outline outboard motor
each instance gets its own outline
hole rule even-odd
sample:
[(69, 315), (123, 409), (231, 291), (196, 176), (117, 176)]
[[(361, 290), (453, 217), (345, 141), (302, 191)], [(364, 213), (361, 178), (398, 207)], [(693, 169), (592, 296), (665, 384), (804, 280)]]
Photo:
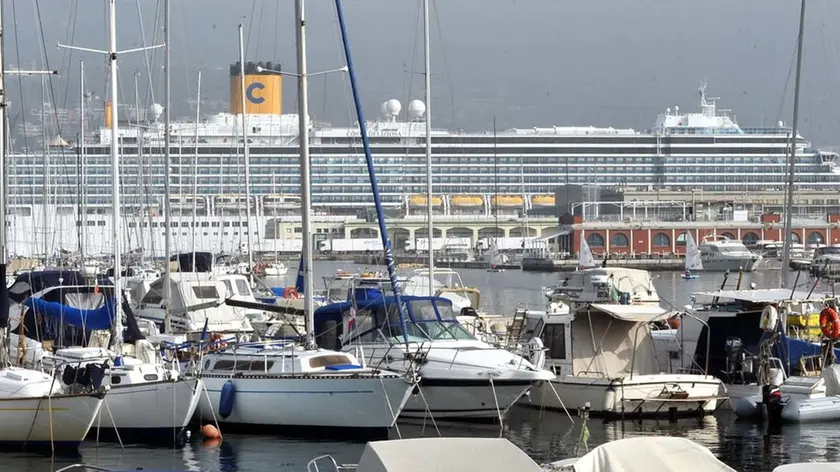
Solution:
[(728, 337), (725, 344), (726, 362), (726, 372), (729, 378), (729, 382), (734, 383), (744, 383), (745, 365), (746, 353), (743, 347), (743, 343), (740, 337)]
[(779, 385), (764, 385), (762, 388), (762, 401), (766, 409), (766, 414), (765, 416), (770, 424), (777, 425), (781, 423), (781, 414), (784, 407), (782, 400), (782, 396)]

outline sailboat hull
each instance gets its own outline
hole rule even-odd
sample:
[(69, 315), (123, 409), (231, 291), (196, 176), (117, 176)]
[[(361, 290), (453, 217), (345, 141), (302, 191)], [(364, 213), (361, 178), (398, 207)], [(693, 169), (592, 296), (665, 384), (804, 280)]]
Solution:
[(102, 406), (105, 393), (74, 395), (60, 395), (49, 397), (8, 398), (0, 399), (0, 448), (8, 450), (39, 450), (72, 452), (76, 451), (90, 429)]
[(182, 438), (183, 431), (193, 416), (203, 389), (202, 381), (198, 379), (180, 379), (144, 383), (128, 384), (124, 386), (112, 385), (106, 402), (93, 425), (88, 436), (95, 439), (136, 443), (178, 443)]
[(512, 406), (532, 387), (534, 381), (526, 380), (497, 380), (492, 383), (486, 379), (469, 380), (465, 379), (433, 379), (421, 378), (420, 387), (421, 392), (412, 396), (402, 413), (402, 417), (409, 418), (461, 419), (492, 420), (500, 418)]
[[(211, 421), (214, 415), (223, 426), (265, 430), (288, 432), (292, 435), (344, 437), (386, 437), (409, 398), (414, 387), (413, 383), (407, 381), (401, 376), (390, 374), (293, 374), (241, 375), (207, 374), (203, 376), (208, 395), (200, 400), (199, 409), (203, 421)], [(234, 394), (229, 416), (222, 418), (218, 412), (221, 411), (222, 390), (229, 380), (233, 383)]]

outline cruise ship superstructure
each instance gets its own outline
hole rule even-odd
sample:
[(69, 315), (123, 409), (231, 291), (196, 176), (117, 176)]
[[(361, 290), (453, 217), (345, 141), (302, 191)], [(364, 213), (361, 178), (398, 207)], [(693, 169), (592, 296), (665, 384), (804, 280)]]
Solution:
[[(652, 130), (559, 126), (477, 132), (432, 129), (435, 211), (442, 214), (491, 215), (495, 209), (514, 215), (555, 206), (555, 191), (565, 183), (643, 189), (764, 190), (784, 187), (787, 149), (791, 130), (787, 127), (745, 128), (714, 104), (701, 85), (699, 96), (700, 111), (685, 112), (676, 107), (659, 114)], [(282, 114), (281, 76), (264, 72), (279, 65), (248, 63), (246, 69), (247, 136), (249, 141), (252, 221), (245, 222), (245, 180), (242, 132), (237, 114), (242, 111), (237, 64), (231, 67), (231, 112), (211, 115), (200, 121), (174, 121), (171, 133), (171, 196), (175, 250), (233, 251), (239, 249), (247, 227), (260, 238), (300, 238), (300, 234), (275, 234), (271, 220), (299, 214), (298, 114)], [(10, 252), (19, 256), (78, 249), (83, 228), (87, 254), (105, 251), (110, 245), (110, 160), (109, 107), (105, 106), (105, 126), (85, 139), (83, 160), (79, 144), (51, 148), (46, 167), (43, 155), (13, 154), (10, 158)], [(380, 118), (367, 124), (384, 206), (398, 214), (425, 212), (425, 105), (419, 100), (410, 101), (405, 112), (397, 99), (382, 103)], [(123, 201), (128, 233), (137, 235), (132, 247), (151, 246), (158, 255), (163, 247), (164, 170), (162, 106), (153, 104), (140, 121), (120, 125)], [(373, 205), (358, 127), (332, 127), (310, 119), (313, 199), (316, 211), (333, 219), (356, 218)], [(801, 136), (797, 141), (796, 174), (799, 188), (837, 189), (840, 182), (837, 153), (815, 151)], [(45, 167), (49, 172), (45, 193)]]

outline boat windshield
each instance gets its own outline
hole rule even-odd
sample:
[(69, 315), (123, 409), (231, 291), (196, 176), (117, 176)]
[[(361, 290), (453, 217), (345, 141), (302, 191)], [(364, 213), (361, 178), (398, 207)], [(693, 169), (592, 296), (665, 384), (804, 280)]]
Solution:
[(451, 303), (440, 302), (434, 303), (430, 300), (419, 300), (410, 302), (409, 311), (414, 320), (413, 324), (423, 331), (428, 339), (437, 340), (474, 339), (474, 337), (462, 326), (457, 321), (453, 312)]
[(475, 339), (456, 319), (450, 303), (444, 300), (435, 302), (431, 300), (414, 300), (407, 303), (407, 313), (410, 318), (405, 320), (405, 329), (400, 319), (399, 311), (394, 303), (386, 306), (380, 305), (372, 310), (361, 310), (355, 315), (350, 312), (345, 314), (345, 332), (349, 332), (351, 338), (363, 342), (381, 342), (383, 338), (392, 344), (401, 344), (406, 341), (422, 343), (431, 340), (456, 340), (463, 339), (468, 340)]
[(830, 247), (823, 247), (817, 248), (815, 252), (815, 256), (826, 255), (840, 255), (840, 247), (836, 247), (832, 246)]

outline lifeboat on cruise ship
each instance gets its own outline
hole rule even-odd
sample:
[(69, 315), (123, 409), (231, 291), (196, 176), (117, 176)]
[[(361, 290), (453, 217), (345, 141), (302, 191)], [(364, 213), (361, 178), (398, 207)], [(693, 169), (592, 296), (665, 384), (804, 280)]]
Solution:
[(216, 196), (214, 202), (215, 208), (225, 210), (238, 210), (244, 208), (246, 203), (247, 199), (245, 195), (219, 195), (221, 196)]
[(521, 208), (524, 203), (524, 197), (517, 195), (500, 195), (491, 197), (491, 206), (508, 207), (517, 207)]
[[(425, 207), (427, 204), (427, 197), (424, 195), (412, 195), (409, 199), (409, 207)], [(443, 205), (443, 199), (438, 196), (432, 196), (432, 203), (433, 207), (439, 207)]]
[(533, 207), (554, 207), (556, 203), (555, 195), (536, 195), (532, 196), (531, 201)]
[(298, 195), (276, 194), (263, 196), (263, 205), (266, 210), (293, 209), (297, 209), (301, 207), (301, 197)]
[(203, 197), (192, 195), (171, 195), (170, 198), (170, 205), (176, 208), (180, 206), (190, 208), (194, 205), (200, 209), (205, 208), (206, 204), (206, 199)]
[(451, 207), (471, 208), (480, 207), (484, 205), (484, 198), (479, 195), (459, 195), (451, 197), (450, 202)]

